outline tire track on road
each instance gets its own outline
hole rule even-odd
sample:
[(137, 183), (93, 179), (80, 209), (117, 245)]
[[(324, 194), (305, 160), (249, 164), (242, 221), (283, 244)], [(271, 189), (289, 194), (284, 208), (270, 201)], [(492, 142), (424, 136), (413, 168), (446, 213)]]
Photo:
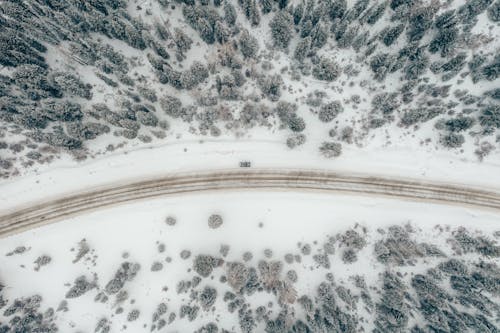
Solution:
[(134, 201), (163, 196), (206, 191), (243, 190), (278, 190), (317, 191), (391, 197), (450, 204), (470, 206), (500, 210), (500, 193), (451, 184), (439, 184), (420, 181), (358, 175), (350, 175), (318, 170), (237, 169), (233, 170), (193, 173), (174, 174), (163, 177), (104, 187), (67, 196), (0, 213), (0, 238), (100, 208)]

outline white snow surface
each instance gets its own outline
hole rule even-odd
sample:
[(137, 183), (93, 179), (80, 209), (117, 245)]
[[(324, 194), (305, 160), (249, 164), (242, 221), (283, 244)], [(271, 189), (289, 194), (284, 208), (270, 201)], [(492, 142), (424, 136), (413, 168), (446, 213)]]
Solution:
[[(331, 256), (332, 270), (319, 269), (309, 256), (304, 256), (301, 263), (285, 264), (284, 272), (294, 268), (299, 274), (299, 280), (295, 285), (299, 296), (303, 294), (314, 295), (318, 283), (324, 280), (326, 272), (333, 271), (336, 282), (349, 282), (348, 277), (357, 274), (363, 274), (368, 285), (375, 284), (386, 266), (374, 261), (372, 240), (378, 228), (409, 223), (422, 230), (419, 241), (428, 242), (446, 250), (446, 238), (436, 225), (463, 226), (473, 231), (477, 228), (489, 235), (498, 229), (499, 213), (433, 204), (367, 197), (361, 200), (357, 196), (277, 191), (234, 191), (226, 193), (207, 193), (156, 199), (108, 208), (3, 239), (0, 245), (0, 264), (3, 282), (7, 285), (3, 294), (9, 299), (39, 293), (43, 298), (42, 309), (51, 306), (56, 308), (75, 279), (83, 274), (92, 279), (92, 271), (99, 274), (98, 287), (103, 288), (123, 261), (138, 262), (142, 266), (137, 276), (125, 286), (130, 298), (122, 304), (123, 314), (115, 315), (114, 296), (105, 304), (93, 302), (98, 290), (94, 289), (78, 298), (68, 300), (69, 312), (56, 312), (57, 322), (61, 331), (93, 331), (98, 320), (106, 316), (112, 323), (112, 332), (118, 331), (124, 324), (129, 332), (149, 331), (151, 316), (159, 302), (168, 302), (169, 311), (176, 311), (190, 299), (188, 294), (176, 294), (175, 285), (180, 279), (190, 279), (191, 258), (183, 261), (178, 254), (188, 248), (194, 255), (202, 253), (217, 256), (221, 244), (230, 245), (230, 251), (226, 261), (241, 260), (243, 252), (250, 251), (254, 256), (252, 266), (263, 257), (264, 249), (272, 249), (274, 259), (282, 260), (286, 253), (300, 254), (298, 242), (312, 244), (317, 240), (319, 248), (328, 237), (352, 227), (357, 223), (367, 229), (368, 245), (360, 252), (356, 263), (349, 265), (343, 263), (338, 254)], [(219, 286), (215, 313), (201, 310), (197, 320), (178, 319), (164, 329), (165, 332), (190, 332), (211, 321), (217, 321), (218, 325), (238, 332), (237, 313), (229, 314), (222, 299), (223, 293), (231, 288)], [(75, 252), (70, 252), (84, 237), (97, 256), (95, 267), (86, 259), (74, 264)], [(42, 254), (50, 255), (53, 261), (35, 273), (33, 261)], [(206, 220), (213, 213), (220, 214), (225, 221), (219, 229), (210, 229)], [(212, 278), (204, 278), (199, 286), (216, 286), (223, 270), (217, 270)], [(26, 253), (9, 257), (4, 254), (21, 245), (31, 248)], [(249, 298), (253, 306), (266, 305), (274, 296)], [(137, 321), (127, 323), (127, 313), (133, 309), (140, 309), (141, 315)], [(153, 261), (163, 262), (165, 268), (158, 272), (149, 271)], [(177, 220), (175, 227), (165, 224), (166, 216), (174, 216)], [(418, 271), (422, 265), (402, 267), (402, 271)], [(156, 246), (161, 243), (166, 244), (165, 252), (159, 253)], [(172, 263), (165, 263), (166, 257), (172, 257)], [(129, 253), (130, 257), (122, 259), (123, 252)], [(427, 263), (441, 259), (426, 258)], [(373, 316), (368, 315), (368, 328)], [(165, 285), (169, 291), (161, 291)]]
[(431, 181), (465, 185), (500, 191), (500, 155), (496, 154), (481, 162), (472, 157), (467, 159), (457, 153), (420, 146), (411, 146), (404, 144), (383, 147), (379, 142), (372, 142), (365, 148), (345, 146), (342, 156), (334, 159), (326, 159), (312, 149), (317, 144), (310, 141), (305, 145), (293, 150), (288, 149), (279, 138), (272, 138), (271, 134), (261, 133), (255, 137), (237, 139), (228, 136), (205, 140), (193, 139), (173, 139), (167, 143), (130, 146), (79, 162), (67, 157), (37, 168), (25, 170), (25, 175), (0, 181), (0, 210), (5, 211), (34, 202), (67, 195), (84, 190), (90, 190), (96, 187), (135, 180), (146, 179), (182, 172), (211, 171), (239, 168), (239, 161), (251, 161), (252, 168), (319, 169), (333, 171), (346, 174), (359, 174)]

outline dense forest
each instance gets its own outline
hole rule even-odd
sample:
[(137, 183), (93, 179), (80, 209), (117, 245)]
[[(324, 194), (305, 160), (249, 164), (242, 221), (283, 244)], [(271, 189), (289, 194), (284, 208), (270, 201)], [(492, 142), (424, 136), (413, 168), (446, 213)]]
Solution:
[[(279, 129), (285, 134), (286, 150), (305, 144), (310, 128), (322, 128), (323, 143), (315, 151), (331, 158), (340, 155), (344, 145), (360, 144), (374, 130), (395, 126), (413, 132), (424, 142), (431, 140), (442, 149), (459, 150), (469, 140), (480, 160), (499, 145), (500, 135), (498, 24), (500, 17), (500, 0), (457, 1), (361, 0), (350, 2), (343, 0), (237, 0), (133, 1), (117, 0), (66, 1), (40, 0), (1, 0), (0, 5), (0, 171), (5, 178), (15, 173), (18, 167), (48, 162), (64, 152), (81, 159), (93, 155), (95, 138), (105, 137), (111, 148), (127, 140), (139, 140), (146, 143), (183, 132), (204, 136), (218, 136), (225, 133), (240, 135), (256, 127)], [(430, 122), (432, 133), (419, 129)]]

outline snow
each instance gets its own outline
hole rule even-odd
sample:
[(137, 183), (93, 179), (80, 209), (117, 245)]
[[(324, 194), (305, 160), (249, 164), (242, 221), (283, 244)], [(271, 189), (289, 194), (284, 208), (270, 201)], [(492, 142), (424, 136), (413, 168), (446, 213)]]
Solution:
[(317, 144), (309, 142), (304, 146), (294, 150), (287, 149), (281, 141), (262, 130), (262, 134), (254, 138), (235, 139), (227, 136), (200, 141), (196, 139), (181, 139), (161, 144), (137, 145), (80, 162), (65, 158), (55, 161), (36, 170), (27, 171), (24, 176), (0, 181), (0, 208), (4, 211), (33, 202), (61, 196), (101, 186), (141, 179), (148, 179), (169, 174), (183, 172), (210, 171), (237, 168), (242, 160), (252, 161), (252, 168), (323, 169), (346, 174), (361, 174), (375, 176), (384, 176), (468, 185), (485, 189), (500, 190), (500, 161), (496, 159), (487, 159), (482, 162), (455, 156), (450, 152), (428, 150), (421, 147), (412, 148), (407, 146), (379, 147), (373, 142), (374, 147), (362, 149), (354, 147), (344, 146), (343, 154), (338, 158), (330, 160), (311, 152), (312, 146)]
[[(6, 282), (5, 296), (10, 299), (40, 293), (44, 299), (44, 306), (56, 308), (75, 279), (82, 274), (92, 281), (92, 272), (98, 272), (100, 287), (104, 287), (123, 261), (138, 262), (142, 267), (137, 277), (125, 286), (130, 295), (123, 315), (112, 317), (116, 307), (112, 301), (105, 304), (94, 302), (95, 290), (68, 302), (70, 311), (56, 314), (62, 331), (93, 331), (98, 320), (103, 317), (111, 318), (115, 332), (125, 324), (131, 332), (144, 331), (143, 324), (149, 324), (151, 314), (161, 301), (168, 301), (169, 312), (179, 308), (189, 296), (175, 293), (175, 282), (188, 277), (191, 260), (180, 260), (181, 250), (217, 255), (221, 243), (231, 246), (227, 260), (240, 260), (247, 250), (254, 254), (253, 265), (262, 257), (265, 249), (272, 249), (274, 258), (281, 258), (291, 251), (298, 252), (297, 243), (323, 242), (328, 235), (344, 231), (358, 223), (368, 229), (368, 241), (375, 239), (378, 228), (409, 222), (422, 229), (421, 238), (445, 249), (445, 240), (435, 225), (463, 226), (490, 234), (498, 230), (500, 212), (374, 197), (287, 191), (229, 191), (166, 197), (105, 208), (3, 239), (0, 244), (0, 282)], [(447, 150), (437, 144), (440, 132), (433, 127), (436, 119), (420, 125), (417, 130), (398, 127), (396, 122), (362, 135), (364, 121), (371, 109), (370, 101), (375, 93), (396, 91), (402, 84), (396, 74), (388, 78), (383, 89), (375, 82), (366, 62), (355, 61), (357, 53), (350, 49), (335, 58), (343, 68), (350, 63), (363, 72), (352, 79), (344, 72), (336, 83), (321, 82), (307, 75), (293, 82), (291, 72), (281, 70), (292, 63), (291, 59), (297, 40), (291, 42), (289, 55), (268, 50), (271, 42), (267, 24), (273, 15), (264, 15), (259, 26), (252, 28), (237, 5), (240, 24), (258, 37), (260, 50), (273, 66), (269, 71), (250, 61), (244, 65), (263, 75), (282, 74), (286, 86), (280, 99), (299, 104), (298, 115), (306, 121), (306, 143), (292, 150), (284, 144), (290, 132), (279, 130), (275, 123), (270, 129), (261, 128), (229, 130), (221, 123), (216, 124), (223, 132), (216, 138), (201, 136), (196, 129), (178, 119), (167, 118), (156, 103), (160, 120), (168, 119), (170, 126), (166, 137), (147, 144), (134, 139), (121, 148), (106, 152), (107, 145), (122, 140), (110, 133), (87, 143), (94, 156), (79, 162), (64, 154), (51, 163), (22, 170), (19, 176), (0, 180), (0, 215), (34, 203), (101, 187), (175, 174), (237, 169), (241, 161), (250, 161), (253, 169), (318, 169), (352, 175), (381, 176), (460, 185), (500, 192), (500, 152), (497, 148), (481, 162), (472, 154), (481, 140), (494, 140), (493, 136), (475, 139), (468, 136), (462, 150)], [(170, 28), (181, 27), (194, 41), (185, 61), (174, 65), (176, 69), (187, 68), (196, 60), (212, 62), (217, 58), (218, 49), (206, 47), (194, 30), (182, 21), (181, 6), (163, 13), (156, 2), (141, 1), (156, 14), (148, 17), (131, 2), (127, 11), (134, 15), (142, 15), (147, 24), (162, 19)], [(159, 84), (143, 53), (123, 42), (99, 37), (136, 62), (129, 74), (144, 77), (143, 84), (165, 94), (175, 95), (188, 106), (202, 93), (213, 92), (214, 76), (194, 91), (180, 91)], [(384, 267), (375, 262), (369, 246), (360, 253), (356, 265), (345, 265), (337, 254), (332, 262), (336, 280), (346, 280), (355, 273), (365, 276), (369, 285), (375, 283)], [(316, 90), (327, 92), (325, 101), (342, 100), (345, 110), (334, 122), (327, 124), (319, 122), (316, 110), (305, 104), (306, 96)], [(124, 98), (96, 77), (92, 66), (74, 64), (84, 81), (95, 85), (96, 98), (92, 102), (104, 102), (116, 109)], [(323, 158), (317, 149), (323, 141), (338, 139), (329, 137), (329, 130), (340, 130), (345, 126), (355, 127), (354, 145), (343, 143), (343, 155), (334, 159)], [(217, 312), (203, 313), (201, 321), (177, 320), (168, 330), (192, 331), (217, 317), (225, 327), (237, 326), (235, 317), (223, 311), (222, 290), (218, 290)], [(302, 293), (311, 294), (326, 272), (310, 271), (311, 257), (302, 262), (286, 266), (300, 272), (296, 287)], [(67, 51), (70, 44), (63, 43), (57, 48), (49, 47), (47, 57), (50, 67), (65, 70), (73, 60)], [(465, 89), (477, 96), (499, 83), (482, 81), (473, 85), (469, 76), (461, 83), (459, 74), (447, 83), (456, 88)], [(70, 251), (84, 237), (98, 256), (94, 267), (88, 260), (72, 264), (75, 253)], [(472, 32), (494, 39), (498, 37), (499, 29), (488, 30), (489, 22), (482, 18)], [(52, 256), (52, 262), (37, 272), (33, 272), (35, 258), (44, 254)], [(220, 214), (225, 221), (220, 228), (210, 229), (206, 221), (211, 214)], [(222, 101), (236, 117), (244, 102)], [(31, 247), (27, 253), (11, 256), (2, 255), (21, 245)], [(126, 322), (126, 313), (136, 308), (142, 312), (138, 321)], [(242, 88), (247, 95), (261, 93), (253, 80)], [(274, 297), (255, 296), (252, 300), (256, 305), (265, 304)], [(164, 263), (163, 270), (151, 273), (150, 268), (155, 260)], [(169, 227), (163, 222), (168, 215), (176, 216), (178, 223)], [(384, 17), (372, 29), (376, 31), (387, 25), (388, 17)], [(22, 136), (8, 134), (10, 143), (22, 140)], [(318, 55), (330, 56), (334, 51), (325, 47)], [(360, 95), (361, 102), (357, 106), (350, 100), (353, 95)], [(485, 52), (494, 52), (495, 42), (483, 47)], [(166, 244), (166, 252), (158, 254), (157, 245)], [(429, 83), (442, 84), (438, 74)], [(150, 129), (142, 127), (139, 134), (150, 134)], [(128, 259), (121, 258), (125, 251), (131, 254)], [(165, 264), (166, 255), (174, 260)], [(5, 152), (5, 157), (14, 157), (13, 153)]]
[[(376, 236), (376, 229), (409, 222), (423, 230), (420, 241), (431, 242), (439, 247), (446, 247), (445, 239), (434, 225), (463, 226), (472, 230), (478, 228), (488, 235), (497, 230), (500, 213), (450, 206), (369, 197), (361, 199), (355, 196), (308, 193), (299, 193), (291, 191), (231, 191), (224, 193), (207, 193), (156, 199), (103, 209), (3, 239), (0, 245), (1, 280), (8, 286), (4, 292), (8, 299), (34, 294), (42, 294), (44, 307), (57, 307), (72, 283), (77, 276), (86, 275), (91, 281), (93, 272), (98, 272), (98, 284), (102, 289), (124, 260), (141, 263), (141, 269), (135, 279), (124, 284), (130, 298), (123, 304), (124, 314), (111, 316), (116, 309), (112, 296), (106, 304), (94, 303), (95, 288), (77, 299), (68, 299), (69, 312), (57, 312), (58, 322), (62, 331), (70, 330), (93, 331), (99, 318), (108, 317), (113, 323), (114, 331), (126, 324), (130, 332), (143, 331), (142, 324), (150, 324), (152, 314), (159, 302), (168, 301), (169, 312), (178, 309), (190, 295), (176, 293), (175, 284), (182, 279), (189, 279), (192, 274), (188, 272), (192, 257), (185, 261), (180, 259), (179, 253), (185, 249), (191, 250), (192, 256), (201, 253), (217, 256), (221, 244), (230, 245), (227, 261), (240, 260), (245, 251), (253, 252), (254, 257), (251, 263), (255, 265), (267, 247), (273, 251), (273, 258), (282, 260), (286, 253), (299, 253), (298, 242), (323, 244), (327, 236), (342, 232), (358, 224), (368, 229), (368, 243)], [(364, 275), (369, 285), (378, 279), (385, 266), (374, 261), (371, 246), (367, 246), (359, 255), (359, 261), (352, 265), (343, 264), (338, 254), (331, 258), (336, 281), (348, 281), (348, 277), (357, 274)], [(169, 332), (195, 330), (205, 323), (219, 319), (223, 327), (237, 326), (237, 314), (228, 314), (221, 299), (225, 290), (219, 290), (215, 313), (200, 311), (203, 316), (194, 322), (179, 319), (167, 328)], [(285, 270), (294, 269), (300, 274), (296, 287), (299, 294), (313, 294), (318, 283), (324, 279), (323, 269), (311, 271), (308, 267), (315, 266), (310, 256), (303, 256), (303, 262), (285, 266)], [(96, 266), (85, 260), (72, 264), (76, 252), (70, 252), (83, 237), (97, 255)], [(51, 255), (52, 262), (35, 273), (33, 261), (41, 254)], [(211, 229), (208, 225), (208, 217), (214, 213), (222, 215), (224, 222), (219, 229)], [(21, 245), (31, 248), (27, 253), (8, 257), (3, 255)], [(134, 308), (142, 312), (138, 321), (126, 322), (126, 314)], [(163, 262), (165, 268), (158, 272), (150, 272), (153, 261)], [(249, 298), (257, 305), (264, 305), (274, 298), (270, 295), (268, 300), (257, 297)], [(220, 270), (213, 279), (204, 279), (200, 286), (217, 284)], [(177, 225), (169, 226), (165, 223), (166, 216), (175, 216)], [(166, 245), (165, 253), (158, 253), (157, 246), (160, 242)], [(130, 253), (130, 258), (121, 259), (124, 252)], [(172, 258), (172, 263), (164, 263), (167, 256)], [(161, 291), (165, 285), (169, 291)]]

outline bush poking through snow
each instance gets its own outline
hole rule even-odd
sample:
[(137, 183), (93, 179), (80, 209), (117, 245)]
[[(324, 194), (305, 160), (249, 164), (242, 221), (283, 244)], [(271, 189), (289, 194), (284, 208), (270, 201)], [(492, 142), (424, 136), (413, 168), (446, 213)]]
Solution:
[(333, 101), (326, 104), (322, 105), (318, 114), (319, 119), (324, 123), (328, 123), (334, 120), (338, 115), (340, 113), (343, 111), (343, 107), (340, 101), (336, 100), (338, 101)]
[(115, 294), (119, 292), (123, 287), (127, 281), (131, 281), (137, 274), (140, 269), (140, 265), (137, 263), (123, 262), (120, 267), (116, 272), (114, 276), (106, 285), (105, 289), (108, 294)]
[(241, 34), (239, 41), (239, 48), (241, 52), (245, 58), (255, 58), (257, 54), (259, 49), (259, 45), (257, 39), (251, 35), (250, 34), (247, 30), (244, 30)]
[(207, 255), (199, 255), (195, 257), (193, 265), (193, 269), (201, 276), (206, 278), (207, 277), (213, 272), (213, 269), (221, 264), (221, 260), (211, 256)]
[(243, 263), (235, 262), (231, 262), (227, 264), (227, 280), (229, 285), (237, 292), (241, 292), (246, 283), (248, 279), (248, 270)]
[(138, 309), (133, 309), (135, 310), (130, 311), (127, 316), (127, 320), (130, 322), (137, 320), (139, 318), (140, 312)]
[(334, 142), (323, 142), (320, 147), (319, 150), (322, 155), (328, 158), (331, 158), (340, 156), (342, 152), (342, 146), (340, 143)]
[(199, 296), (199, 301), (201, 306), (203, 310), (208, 311), (214, 304), (216, 300), (217, 296), (217, 292), (215, 288), (210, 287), (206, 286), (202, 291)]
[(75, 280), (73, 285), (67, 293), (66, 293), (65, 297), (68, 298), (74, 298), (79, 297), (86, 293), (88, 291), (96, 287), (97, 286), (95, 281), (91, 282), (87, 280), (86, 276), (81, 276), (76, 279)]
[(35, 271), (39, 271), (41, 267), (49, 264), (52, 260), (52, 259), (50, 256), (46, 255), (42, 255), (37, 258), (34, 263), (36, 264)]
[(464, 135), (460, 134), (452, 133), (448, 133), (446, 134), (441, 136), (440, 141), (440, 143), (444, 146), (448, 148), (458, 148), (462, 146), (465, 141)]
[(336, 80), (339, 76), (341, 72), (339, 65), (332, 59), (323, 57), (320, 60), (318, 64), (313, 67), (313, 75), (316, 79), (326, 81), (332, 81)]
[(165, 223), (170, 226), (174, 226), (177, 222), (176, 218), (172, 216), (168, 216), (165, 220)]
[(208, 222), (208, 226), (212, 229), (216, 229), (223, 225), (223, 220), (221, 216), (218, 214), (213, 214), (209, 217)]

